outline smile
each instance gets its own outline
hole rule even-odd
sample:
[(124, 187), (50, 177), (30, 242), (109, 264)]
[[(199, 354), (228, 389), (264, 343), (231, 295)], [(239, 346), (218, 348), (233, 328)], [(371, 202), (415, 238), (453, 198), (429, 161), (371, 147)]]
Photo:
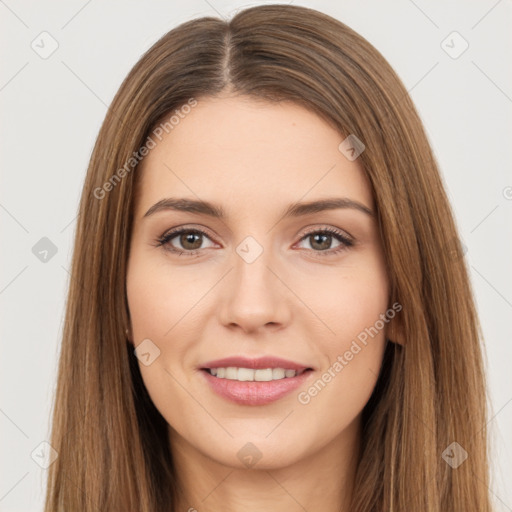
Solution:
[(306, 369), (298, 371), (293, 369), (277, 368), (254, 369), (239, 367), (222, 367), (220, 368), (215, 368), (207, 369), (212, 376), (223, 379), (242, 381), (253, 381), (266, 382), (275, 380), (279, 380), (287, 378), (292, 378), (303, 373)]
[[(253, 369), (232, 367), (222, 368), (203, 369), (199, 372), (205, 379), (211, 391), (222, 398), (240, 405), (260, 406), (272, 403), (288, 395), (306, 382), (314, 372), (310, 369), (298, 370), (288, 370), (281, 368)], [(216, 371), (217, 375), (212, 374)]]

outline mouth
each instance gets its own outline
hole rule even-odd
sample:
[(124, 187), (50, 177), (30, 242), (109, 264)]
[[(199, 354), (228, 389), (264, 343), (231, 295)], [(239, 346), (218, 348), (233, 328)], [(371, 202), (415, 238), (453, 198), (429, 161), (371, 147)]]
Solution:
[(268, 382), (286, 379), (291, 379), (313, 370), (312, 368), (304, 368), (297, 370), (289, 368), (283, 368), (279, 367), (273, 368), (265, 368), (257, 369), (241, 367), (218, 367), (216, 368), (201, 368), (201, 370), (218, 379), (223, 379), (232, 380), (240, 382)]
[(238, 357), (227, 358), (209, 362), (198, 368), (210, 390), (223, 399), (239, 405), (261, 406), (280, 400), (301, 386), (305, 386), (307, 382), (315, 372), (315, 368), (279, 358), (265, 356), (257, 359)]

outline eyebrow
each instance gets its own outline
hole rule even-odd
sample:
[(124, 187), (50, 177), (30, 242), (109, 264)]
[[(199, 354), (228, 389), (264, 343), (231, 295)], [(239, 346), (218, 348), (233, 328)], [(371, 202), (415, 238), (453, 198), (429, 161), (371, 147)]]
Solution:
[[(347, 198), (339, 198), (334, 197), (320, 200), (298, 203), (293, 203), (286, 208), (281, 218), (298, 217), (335, 209), (353, 209), (365, 213), (371, 217), (375, 217), (375, 213), (367, 206), (357, 201)], [(210, 216), (214, 218), (223, 219), (227, 217), (225, 212), (221, 206), (206, 201), (182, 198), (166, 198), (159, 201), (149, 208), (143, 217), (147, 217), (157, 212), (169, 210), (200, 214)]]

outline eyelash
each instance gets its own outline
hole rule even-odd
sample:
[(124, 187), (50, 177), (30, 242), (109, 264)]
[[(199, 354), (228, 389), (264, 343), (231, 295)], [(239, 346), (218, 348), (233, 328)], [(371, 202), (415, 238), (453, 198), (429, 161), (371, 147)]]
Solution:
[[(308, 232), (303, 235), (299, 242), (313, 235), (320, 234), (326, 234), (331, 236), (338, 240), (341, 244), (338, 248), (321, 251), (309, 250), (314, 253), (318, 253), (317, 256), (324, 257), (336, 254), (342, 251), (346, 250), (354, 245), (354, 241), (335, 228), (326, 228), (324, 229), (319, 229)], [(179, 255), (185, 254), (188, 256), (195, 256), (201, 249), (189, 251), (183, 251), (171, 246), (169, 243), (172, 239), (184, 233), (191, 233), (204, 236), (210, 238), (206, 232), (197, 228), (177, 228), (179, 229), (169, 231), (156, 240), (156, 247), (162, 247), (168, 245), (164, 249)]]

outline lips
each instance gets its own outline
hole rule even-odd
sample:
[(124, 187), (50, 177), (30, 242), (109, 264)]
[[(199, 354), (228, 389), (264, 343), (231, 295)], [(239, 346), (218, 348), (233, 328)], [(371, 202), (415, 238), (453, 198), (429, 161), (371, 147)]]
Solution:
[[(231, 357), (210, 361), (199, 367), (200, 373), (211, 390), (222, 398), (240, 405), (261, 406), (271, 403), (283, 398), (307, 383), (312, 378), (314, 367), (272, 356), (264, 356), (259, 358)], [(294, 370), (297, 375), (278, 380), (264, 381), (254, 381), (232, 380), (225, 378), (217, 378), (210, 370), (220, 368), (246, 368), (256, 370), (275, 369)]]
[(277, 401), (298, 390), (299, 387), (306, 386), (314, 374), (314, 371), (306, 371), (296, 377), (273, 381), (261, 382), (242, 382), (234, 380), (220, 379), (211, 375), (206, 371), (200, 371), (201, 376), (209, 387), (215, 394), (224, 399), (239, 405), (252, 406), (263, 406)]
[(296, 362), (273, 356), (264, 356), (257, 358), (248, 358), (239, 356), (241, 357), (229, 357), (210, 361), (200, 365), (200, 369), (205, 370), (215, 368), (224, 368), (231, 367), (256, 369), (279, 368), (294, 370), (298, 372), (309, 369), (314, 370), (312, 366), (300, 364)]

